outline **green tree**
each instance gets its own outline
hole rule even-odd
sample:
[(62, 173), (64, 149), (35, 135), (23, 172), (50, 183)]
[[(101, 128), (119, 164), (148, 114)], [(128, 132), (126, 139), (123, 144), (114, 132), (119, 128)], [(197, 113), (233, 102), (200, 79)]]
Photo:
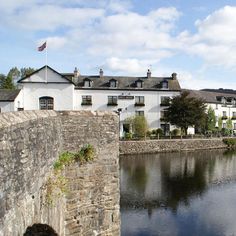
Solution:
[(223, 125), (222, 117), (220, 115), (218, 118), (218, 130), (221, 131), (222, 129), (222, 123)]
[(7, 76), (3, 82), (1, 86), (2, 89), (13, 89), (11, 90), (15, 89), (15, 87), (11, 76)]
[(208, 108), (207, 114), (206, 125), (207, 130), (209, 131), (213, 131), (215, 130), (216, 122), (216, 118), (214, 110), (211, 106)]
[(3, 84), (6, 78), (7, 77), (3, 74), (0, 74), (0, 88), (3, 88)]
[(137, 137), (146, 137), (146, 134), (148, 130), (148, 126), (146, 118), (143, 116), (135, 116), (134, 118), (133, 125), (134, 135)]
[(193, 97), (189, 96), (189, 92), (185, 91), (186, 92), (180, 93), (182, 94), (171, 99), (171, 102), (169, 107), (166, 112), (166, 121), (171, 123), (171, 124), (181, 128), (181, 131), (184, 131), (185, 134), (187, 134), (187, 130), (189, 126), (196, 126), (200, 127), (205, 125), (205, 119), (206, 115), (205, 114), (206, 106), (203, 100)]
[(12, 79), (19, 78), (20, 78), (20, 72), (17, 67), (14, 67), (9, 70), (11, 71), (9, 71), (7, 76), (11, 77)]
[(228, 130), (232, 130), (233, 127), (231, 118), (228, 118), (226, 122), (226, 127)]
[(35, 69), (30, 67), (26, 68), (26, 67), (22, 68), (20, 70), (20, 77), (22, 78), (31, 74), (35, 71)]
[(132, 132), (133, 133), (135, 137), (145, 138), (148, 130), (148, 126), (146, 118), (143, 116), (134, 116), (126, 118), (125, 122), (129, 124)]

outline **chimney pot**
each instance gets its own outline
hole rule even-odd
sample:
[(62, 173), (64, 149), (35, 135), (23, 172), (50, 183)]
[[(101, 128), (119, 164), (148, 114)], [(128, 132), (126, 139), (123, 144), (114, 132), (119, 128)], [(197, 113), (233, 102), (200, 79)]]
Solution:
[(75, 67), (74, 72), (74, 78), (78, 78), (80, 74), (79, 69), (78, 71), (77, 67)]
[(172, 79), (175, 80), (177, 79), (177, 73), (172, 73)]
[(150, 69), (148, 69), (147, 74), (147, 78), (151, 78), (151, 73)]
[(99, 74), (101, 79), (102, 76), (103, 78), (104, 71), (103, 73), (103, 69), (100, 69)]

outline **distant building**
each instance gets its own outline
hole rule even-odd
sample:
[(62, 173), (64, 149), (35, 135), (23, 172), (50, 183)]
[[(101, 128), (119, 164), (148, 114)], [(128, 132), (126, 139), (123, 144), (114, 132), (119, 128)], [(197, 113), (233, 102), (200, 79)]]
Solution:
[(17, 89), (18, 90), (0, 89), (0, 112), (4, 112), (17, 111), (22, 110), (23, 106), (22, 108), (23, 95), (21, 90)]
[(177, 74), (173, 73), (170, 77), (152, 77), (151, 71), (148, 69), (146, 76), (142, 77), (118, 76), (106, 76), (101, 68), (98, 75), (81, 75), (76, 67), (73, 73), (60, 73), (48, 66), (44, 66), (30, 75), (25, 77), (18, 81), (18, 84), (21, 89), (23, 95), (22, 102), (24, 110), (52, 109), (57, 110), (107, 110), (119, 113), (120, 119), (120, 128), (121, 134), (129, 129), (128, 124), (126, 124), (126, 118), (136, 115), (145, 116), (148, 122), (150, 129), (162, 128), (167, 134), (172, 127), (168, 124), (164, 122), (165, 110), (168, 107), (170, 98), (180, 94), (181, 89), (177, 78)]
[[(221, 90), (185, 90), (190, 92), (190, 96), (203, 99), (207, 105), (208, 108), (211, 107), (214, 109), (217, 120), (218, 120), (220, 116), (222, 119), (222, 127), (226, 129), (226, 123), (227, 119), (231, 119), (232, 120), (233, 130), (236, 130), (236, 90), (235, 93), (229, 93), (230, 90), (225, 90), (228, 92), (224, 92)], [(218, 127), (218, 121), (215, 126)]]

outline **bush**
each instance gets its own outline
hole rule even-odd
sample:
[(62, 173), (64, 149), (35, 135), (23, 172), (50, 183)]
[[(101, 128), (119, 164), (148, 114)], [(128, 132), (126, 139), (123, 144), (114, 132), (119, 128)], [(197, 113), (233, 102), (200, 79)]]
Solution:
[(163, 136), (163, 130), (161, 128), (157, 128), (159, 129), (156, 129), (156, 135), (157, 137), (159, 133), (159, 136)]
[(223, 128), (222, 128), (221, 133), (223, 136), (228, 136), (232, 133), (231, 132), (229, 129)]
[(133, 134), (128, 132), (126, 133), (125, 134), (124, 138), (128, 140), (131, 140), (133, 138)]
[(142, 138), (144, 138), (146, 135), (148, 129), (148, 125), (145, 117), (143, 116), (135, 116), (133, 122), (133, 126), (135, 137)]
[(236, 138), (224, 138), (223, 141), (229, 148), (235, 148), (236, 146)]
[(176, 136), (180, 136), (181, 134), (181, 130), (177, 129), (173, 129), (171, 132), (171, 135)]

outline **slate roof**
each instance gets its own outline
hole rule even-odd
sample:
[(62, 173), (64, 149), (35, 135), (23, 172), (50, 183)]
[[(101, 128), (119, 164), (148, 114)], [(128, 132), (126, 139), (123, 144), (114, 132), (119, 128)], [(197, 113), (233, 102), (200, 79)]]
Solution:
[(184, 89), (181, 91), (189, 91), (191, 97), (201, 98), (207, 103), (215, 103), (219, 104), (223, 103), (218, 99), (222, 97), (228, 99), (232, 98), (236, 100), (236, 94), (217, 92), (212, 92), (201, 90), (190, 90)]
[(0, 102), (7, 102), (14, 101), (17, 96), (18, 95), (20, 91), (19, 89), (15, 90), (5, 89), (0, 89)]
[[(118, 76), (104, 76), (100, 77), (99, 75), (89, 76), (84, 75), (80, 75), (77, 81), (74, 81), (75, 85), (76, 85), (76, 89), (85, 89), (116, 90), (151, 90), (149, 91), (156, 90), (165, 90), (178, 91), (182, 90), (177, 79), (172, 79), (172, 77), (153, 77), (149, 78), (145, 77), (140, 77)], [(86, 88), (84, 86), (84, 79), (88, 79), (93, 82), (92, 83), (92, 87)], [(111, 80), (115, 80), (119, 83), (115, 89), (114, 87), (110, 88), (109, 81)], [(166, 80), (167, 82), (168, 80), (168, 89), (162, 89), (161, 86), (161, 82)], [(71, 80), (73, 79), (74, 74), (70, 73), (63, 73), (61, 74)], [(143, 80), (143, 87), (141, 88), (137, 88), (135, 82), (139, 80)]]

